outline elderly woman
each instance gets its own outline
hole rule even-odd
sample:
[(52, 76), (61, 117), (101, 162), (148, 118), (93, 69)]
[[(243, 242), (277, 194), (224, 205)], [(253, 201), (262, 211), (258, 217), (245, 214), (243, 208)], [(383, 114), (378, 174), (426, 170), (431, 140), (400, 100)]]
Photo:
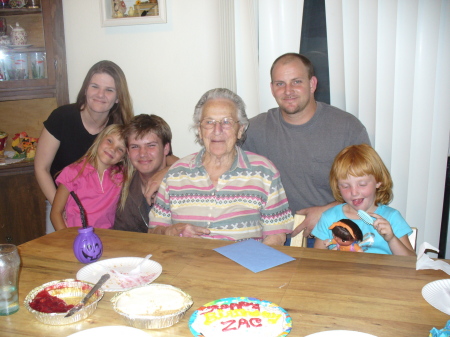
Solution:
[(278, 170), (269, 160), (264, 157), (242, 150), (239, 146), (244, 140), (248, 121), (245, 111), (245, 104), (239, 96), (227, 89), (213, 89), (203, 95), (196, 106), (193, 118), (197, 142), (204, 147), (201, 151), (181, 159), (172, 165), (161, 185), (150, 215), (149, 233), (238, 241), (248, 239), (254, 239), (272, 245), (283, 245), (286, 239), (286, 234), (292, 231), (293, 219)]

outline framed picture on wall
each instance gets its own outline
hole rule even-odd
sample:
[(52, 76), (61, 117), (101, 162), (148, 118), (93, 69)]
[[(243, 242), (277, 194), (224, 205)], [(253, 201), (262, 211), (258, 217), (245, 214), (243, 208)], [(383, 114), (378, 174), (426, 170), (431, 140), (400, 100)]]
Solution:
[(130, 25), (167, 23), (166, 8), (166, 0), (149, 0), (145, 1), (127, 0), (100, 0), (101, 25), (104, 27)]

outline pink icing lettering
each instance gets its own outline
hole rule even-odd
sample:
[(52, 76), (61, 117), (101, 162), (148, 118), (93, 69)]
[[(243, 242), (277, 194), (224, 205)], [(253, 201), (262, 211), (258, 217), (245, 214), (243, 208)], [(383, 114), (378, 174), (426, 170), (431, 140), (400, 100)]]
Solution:
[(252, 309), (260, 311), (260, 305), (257, 303), (252, 303)]
[(210, 306), (202, 308), (205, 310), (202, 313), (202, 314), (209, 313), (213, 311), (218, 309), (218, 306), (217, 305), (211, 306)]
[(222, 325), (227, 325), (221, 330), (224, 332), (236, 330), (240, 329), (242, 327), (250, 328), (253, 327), (262, 327), (262, 320), (258, 318), (252, 318), (248, 321), (247, 319), (243, 318), (242, 318), (237, 322), (238, 326), (237, 327), (235, 326), (236, 322), (236, 320), (232, 320), (226, 321), (221, 322)]
[(262, 320), (259, 318), (252, 318), (249, 320), (251, 325), (255, 327), (261, 327), (262, 325)]
[(231, 309), (229, 310), (241, 309), (242, 307), (241, 303), (243, 302), (238, 302), (240, 303), (230, 303), (229, 308)]
[(248, 328), (250, 328), (250, 325), (246, 319), (242, 318), (241, 318), (238, 323), (238, 329), (242, 327), (241, 326), (245, 325)]
[(237, 328), (235, 327), (231, 328), (233, 327), (230, 326), (236, 323), (236, 320), (231, 320), (222, 322), (220, 323), (223, 325), (229, 324), (224, 328), (221, 330), (225, 332), (228, 331), (237, 330)]

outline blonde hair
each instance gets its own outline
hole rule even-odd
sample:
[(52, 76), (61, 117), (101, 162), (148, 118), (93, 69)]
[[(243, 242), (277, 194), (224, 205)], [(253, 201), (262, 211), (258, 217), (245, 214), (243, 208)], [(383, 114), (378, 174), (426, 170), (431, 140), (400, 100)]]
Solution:
[[(125, 126), (120, 124), (113, 124), (108, 126), (99, 133), (95, 139), (93, 143), (84, 156), (77, 160), (75, 163), (79, 163), (84, 162), (79, 172), (74, 180), (80, 176), (83, 172), (88, 162), (98, 171), (98, 162), (97, 160), (98, 148), (100, 144), (107, 136), (112, 135), (118, 135), (123, 142), (125, 147), (126, 142), (123, 136), (123, 133)], [(129, 168), (132, 166), (130, 162), (126, 153), (125, 154), (122, 159), (116, 164), (112, 168), (110, 174), (111, 180), (119, 186), (123, 186), (127, 184), (133, 172)], [(121, 174), (123, 175), (123, 181), (118, 184), (116, 175)], [(120, 202), (120, 209), (123, 209), (125, 202)], [(124, 193), (124, 189), (122, 187), (121, 196), (121, 201)]]
[(370, 175), (374, 176), (375, 180), (382, 183), (376, 191), (375, 202), (376, 206), (382, 204), (387, 205), (392, 201), (393, 197), (392, 189), (393, 185), (391, 175), (378, 154), (372, 147), (366, 144), (347, 146), (335, 158), (331, 168), (329, 182), (334, 198), (339, 202), (344, 202), (338, 186), (338, 179), (346, 179), (350, 175), (356, 177)]

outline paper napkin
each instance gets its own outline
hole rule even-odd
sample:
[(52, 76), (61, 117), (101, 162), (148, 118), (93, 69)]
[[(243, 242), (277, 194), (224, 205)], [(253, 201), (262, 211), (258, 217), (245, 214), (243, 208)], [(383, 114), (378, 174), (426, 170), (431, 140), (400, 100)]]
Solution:
[(295, 260), (294, 258), (260, 242), (251, 239), (214, 249), (214, 250), (250, 270), (255, 273)]
[(450, 275), (450, 265), (442, 260), (434, 260), (427, 256), (425, 253), (426, 250), (431, 250), (439, 253), (439, 249), (426, 242), (425, 242), (420, 245), (417, 256), (416, 270), (431, 269), (438, 270), (442, 270)]

